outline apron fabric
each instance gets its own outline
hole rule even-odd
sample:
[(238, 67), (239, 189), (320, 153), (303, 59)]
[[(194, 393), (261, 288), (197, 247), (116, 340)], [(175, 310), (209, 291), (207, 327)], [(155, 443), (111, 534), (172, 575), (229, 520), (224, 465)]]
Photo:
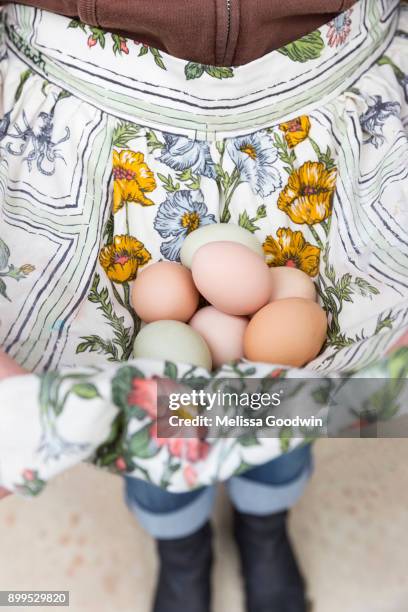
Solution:
[[(24, 494), (36, 494), (53, 475), (85, 459), (112, 471), (130, 474), (179, 492), (224, 479), (251, 467), (266, 462), (299, 443), (302, 436), (283, 432), (279, 438), (258, 438), (251, 444), (240, 439), (174, 440), (158, 439), (151, 395), (151, 376), (223, 378), (324, 378), (352, 377), (389, 378), (408, 374), (408, 352), (401, 340), (408, 328), (408, 9), (395, 0), (362, 0), (315, 32), (241, 67), (215, 67), (177, 59), (141, 43), (37, 9), (10, 4), (2, 11), (0, 159), (0, 346), (32, 374), (0, 383), (0, 484)], [(183, 364), (132, 359), (132, 346), (141, 324), (130, 305), (130, 287), (139, 270), (160, 259), (178, 261), (183, 238), (202, 225), (221, 222), (239, 224), (255, 234), (263, 245), (268, 266), (296, 266), (315, 280), (320, 302), (329, 315), (328, 340), (321, 354), (303, 370), (243, 361), (211, 373)]]

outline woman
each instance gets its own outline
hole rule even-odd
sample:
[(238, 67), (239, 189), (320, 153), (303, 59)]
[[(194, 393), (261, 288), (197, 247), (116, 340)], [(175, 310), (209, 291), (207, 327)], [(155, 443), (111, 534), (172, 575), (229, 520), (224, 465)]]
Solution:
[[(129, 300), (129, 288), (139, 269), (155, 259), (178, 260), (183, 237), (200, 225), (222, 221), (240, 224), (259, 236), (269, 265), (295, 265), (315, 279), (321, 303), (331, 315), (327, 347), (308, 369), (334, 375), (378, 367), (406, 323), (408, 255), (406, 230), (408, 81), (407, 76), (407, 13), (396, 0), (323, 1), (261, 2), (196, 2), (153, 3), (49, 1), (6, 6), (2, 69), (4, 113), (0, 128), (2, 205), (0, 223), (1, 358), (0, 483), (8, 489), (35, 495), (55, 473), (85, 458), (126, 475), (127, 504), (157, 541), (161, 565), (154, 611), (209, 611), (211, 552), (209, 519), (216, 480), (225, 480), (235, 509), (235, 531), (243, 565), (248, 611), (302, 612), (305, 608), (304, 585), (286, 533), (286, 514), (301, 494), (311, 471), (309, 446), (297, 447), (286, 431), (279, 440), (258, 440), (251, 446), (242, 441), (169, 440), (158, 437), (151, 389), (153, 376), (188, 377), (188, 366), (131, 360), (132, 344), (139, 327)], [(282, 369), (257, 363), (251, 374), (244, 363), (220, 370), (225, 377), (282, 376)], [(129, 366), (106, 363), (130, 360)]]

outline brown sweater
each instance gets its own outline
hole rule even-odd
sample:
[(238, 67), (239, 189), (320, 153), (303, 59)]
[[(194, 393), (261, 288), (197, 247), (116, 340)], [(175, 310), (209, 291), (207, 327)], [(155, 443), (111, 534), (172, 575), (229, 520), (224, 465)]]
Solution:
[[(66, 16), (79, 17), (84, 23), (128, 35), (177, 57), (206, 64), (223, 65), (241, 65), (260, 57), (266, 53), (300, 37), (329, 21), (336, 14), (350, 7), (357, 0), (19, 0), (19, 4), (26, 4), (55, 12)], [(7, 0), (0, 0), (0, 5), (7, 4)]]

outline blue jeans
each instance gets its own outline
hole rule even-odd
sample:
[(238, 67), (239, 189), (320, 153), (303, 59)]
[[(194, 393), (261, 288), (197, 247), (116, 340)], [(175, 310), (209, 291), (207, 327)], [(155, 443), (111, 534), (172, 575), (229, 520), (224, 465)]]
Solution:
[[(232, 504), (238, 511), (261, 516), (285, 510), (293, 506), (302, 494), (312, 472), (312, 457), (310, 445), (304, 445), (267, 463), (254, 468), (239, 476), (227, 480), (226, 487)], [(183, 493), (172, 493), (144, 481), (130, 477), (125, 477), (125, 498), (128, 506), (148, 533), (158, 539), (169, 539), (185, 537), (196, 531), (209, 520), (215, 499), (215, 485)]]

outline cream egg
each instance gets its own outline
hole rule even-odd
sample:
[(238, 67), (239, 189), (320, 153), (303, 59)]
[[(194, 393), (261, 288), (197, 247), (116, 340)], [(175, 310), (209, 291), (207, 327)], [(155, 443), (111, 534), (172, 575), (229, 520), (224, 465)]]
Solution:
[(190, 233), (185, 239), (181, 247), (180, 258), (183, 265), (189, 268), (191, 268), (194, 255), (199, 248), (211, 242), (226, 241), (236, 242), (245, 246), (262, 257), (264, 257), (263, 249), (261, 244), (253, 233), (237, 225), (230, 223), (215, 223), (202, 226)]
[(193, 281), (191, 272), (179, 263), (162, 261), (153, 264), (145, 268), (138, 276), (132, 286), (132, 306), (140, 318), (147, 323), (160, 320), (177, 320), (185, 323), (190, 319), (198, 307), (199, 295)]
[(316, 288), (311, 278), (305, 273), (297, 268), (282, 266), (279, 267), (272, 267), (270, 270), (272, 285), (271, 296), (270, 300), (273, 301), (287, 298), (296, 297), (308, 299), (316, 301)]
[(214, 367), (219, 367), (224, 364), (242, 358), (244, 353), (243, 346), (244, 334), (248, 323), (248, 319), (244, 317), (229, 315), (218, 310), (212, 306), (208, 306), (199, 310), (193, 317), (190, 322), (190, 326), (199, 333), (206, 342), (210, 350)]
[(253, 316), (247, 327), (244, 338), (244, 349), (245, 357), (252, 361), (299, 367), (303, 366), (315, 358), (321, 350), (327, 331), (327, 319), (325, 311), (314, 301), (302, 298), (288, 298), (278, 300), (265, 306)]
[(162, 320), (150, 323), (143, 327), (137, 336), (134, 345), (134, 357), (159, 360), (164, 360), (179, 363), (189, 364), (205, 368), (211, 371), (212, 364), (211, 353), (204, 339), (191, 327), (185, 323), (172, 320)]
[(195, 285), (208, 302), (219, 310), (228, 314), (237, 315), (248, 315), (254, 313), (267, 303), (270, 299), (271, 287), (270, 271), (263, 258), (247, 247), (235, 242), (219, 241), (221, 242), (211, 242), (200, 248), (194, 255), (192, 266), (192, 272)]

